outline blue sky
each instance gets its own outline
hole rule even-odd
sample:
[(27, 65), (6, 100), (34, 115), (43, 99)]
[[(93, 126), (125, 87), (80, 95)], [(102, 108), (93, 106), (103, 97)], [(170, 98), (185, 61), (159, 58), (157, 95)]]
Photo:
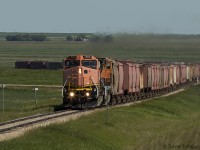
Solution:
[(0, 32), (47, 32), (57, 32), (61, 33), (78, 32), (119, 32), (142, 33), (165, 33), (188, 34), (200, 34), (200, 0), (129, 0), (0, 0)]

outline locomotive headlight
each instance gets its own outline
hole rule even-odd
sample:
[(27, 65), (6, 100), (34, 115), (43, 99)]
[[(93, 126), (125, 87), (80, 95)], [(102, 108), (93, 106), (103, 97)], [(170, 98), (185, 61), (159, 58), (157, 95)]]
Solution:
[(80, 67), (78, 71), (79, 73), (80, 75), (82, 73), (82, 69)]
[(72, 92), (70, 92), (70, 97), (73, 97), (74, 95), (74, 93)]
[(90, 95), (89, 91), (88, 93), (87, 91), (86, 96), (89, 97)]

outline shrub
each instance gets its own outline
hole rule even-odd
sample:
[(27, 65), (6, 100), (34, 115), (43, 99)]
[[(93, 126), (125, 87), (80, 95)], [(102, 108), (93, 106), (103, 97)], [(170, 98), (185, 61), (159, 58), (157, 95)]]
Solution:
[(40, 34), (36, 35), (24, 34), (18, 34), (16, 35), (10, 35), (6, 36), (6, 40), (9, 41), (43, 41), (47, 40), (46, 36), (44, 35), (38, 35)]
[(32, 41), (45, 41), (47, 39), (45, 35), (32, 35), (31, 38), (32, 36)]
[(93, 36), (91, 36), (89, 40), (93, 42), (111, 42), (113, 40), (113, 36), (111, 34), (103, 33), (98, 33), (94, 34)]
[(66, 40), (69, 41), (73, 41), (73, 39), (71, 35), (70, 35), (66, 37)]

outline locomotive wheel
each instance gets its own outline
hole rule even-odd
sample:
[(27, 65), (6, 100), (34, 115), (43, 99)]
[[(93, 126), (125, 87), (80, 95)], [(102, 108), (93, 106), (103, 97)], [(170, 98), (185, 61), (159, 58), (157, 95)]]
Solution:
[(125, 102), (127, 101), (126, 96), (122, 96), (122, 102), (126, 103)]
[(112, 105), (115, 105), (116, 103), (116, 97), (113, 97), (111, 101)]
[(107, 97), (107, 105), (110, 104), (111, 100), (111, 96), (110, 93)]

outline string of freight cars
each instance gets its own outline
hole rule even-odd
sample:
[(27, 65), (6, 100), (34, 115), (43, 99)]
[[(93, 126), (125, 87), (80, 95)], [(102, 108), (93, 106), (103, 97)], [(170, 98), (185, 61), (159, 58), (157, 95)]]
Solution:
[(16, 61), (15, 64), (15, 68), (18, 69), (43, 69), (56, 70), (61, 69), (63, 68), (62, 63), (63, 62), (56, 62), (40, 61), (33, 61), (30, 60), (26, 61)]
[(81, 108), (96, 107), (106, 105), (113, 105), (146, 98), (153, 97), (174, 91), (184, 86), (192, 84), (195, 82), (198, 82), (200, 75), (200, 64), (196, 63), (158, 63), (154, 62), (150, 63), (141, 63), (129, 61), (125, 61), (117, 60), (106, 58), (98, 58), (91, 56), (78, 55), (76, 56), (70, 56), (64, 59), (63, 72), (63, 102), (64, 106), (68, 107), (77, 108)]

